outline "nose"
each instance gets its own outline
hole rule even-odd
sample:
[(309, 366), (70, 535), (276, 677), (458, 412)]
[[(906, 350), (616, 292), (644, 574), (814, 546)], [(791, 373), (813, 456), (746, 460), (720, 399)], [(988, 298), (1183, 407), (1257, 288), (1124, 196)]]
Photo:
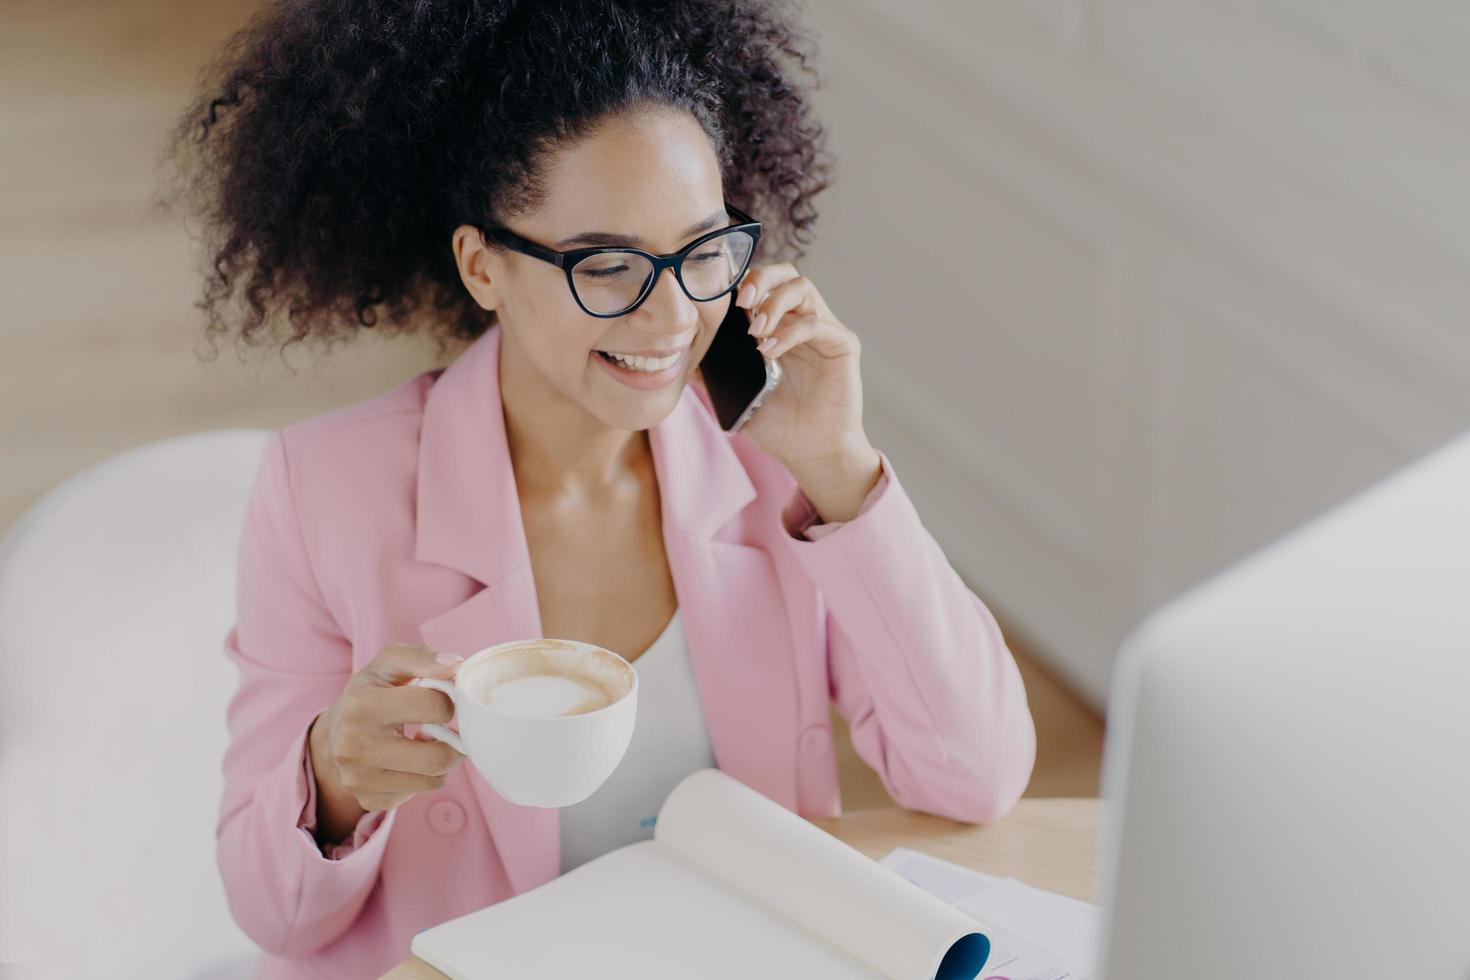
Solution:
[(652, 287), (651, 291), (637, 311), (645, 322), (658, 325), (662, 332), (672, 325), (681, 331), (694, 325), (699, 320), (699, 311), (694, 301), (690, 299), (679, 284), (672, 268), (661, 269)]

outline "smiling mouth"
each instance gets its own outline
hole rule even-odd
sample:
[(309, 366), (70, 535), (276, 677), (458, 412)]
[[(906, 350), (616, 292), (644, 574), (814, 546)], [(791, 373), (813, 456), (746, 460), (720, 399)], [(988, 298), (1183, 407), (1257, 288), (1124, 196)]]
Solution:
[(659, 358), (634, 355), (625, 355), (599, 350), (595, 352), (606, 361), (624, 369), (640, 373), (655, 374), (668, 369), (681, 361), (688, 350), (675, 353)]

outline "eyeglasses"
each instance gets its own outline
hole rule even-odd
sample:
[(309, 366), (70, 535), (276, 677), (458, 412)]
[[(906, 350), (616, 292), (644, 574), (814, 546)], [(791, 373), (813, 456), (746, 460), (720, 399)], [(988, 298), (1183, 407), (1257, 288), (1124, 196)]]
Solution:
[(682, 290), (695, 302), (709, 302), (733, 290), (745, 273), (762, 230), (761, 224), (726, 202), (726, 211), (739, 223), (701, 236), (674, 253), (659, 255), (627, 246), (581, 248), (567, 251), (557, 251), (524, 238), (503, 227), (481, 228), (482, 233), (515, 251), (563, 268), (574, 299), (583, 311), (595, 317), (618, 317), (632, 312), (648, 297), (663, 269), (671, 268)]

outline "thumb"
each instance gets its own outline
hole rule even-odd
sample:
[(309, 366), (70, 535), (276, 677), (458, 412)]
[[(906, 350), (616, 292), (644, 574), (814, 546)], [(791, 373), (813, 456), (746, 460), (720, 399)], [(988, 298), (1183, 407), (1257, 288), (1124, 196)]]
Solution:
[(397, 686), (418, 677), (448, 679), (454, 678), (464, 659), (450, 653), (439, 651), (427, 646), (396, 643), (386, 647), (364, 668), (364, 672), (379, 683), (390, 686)]

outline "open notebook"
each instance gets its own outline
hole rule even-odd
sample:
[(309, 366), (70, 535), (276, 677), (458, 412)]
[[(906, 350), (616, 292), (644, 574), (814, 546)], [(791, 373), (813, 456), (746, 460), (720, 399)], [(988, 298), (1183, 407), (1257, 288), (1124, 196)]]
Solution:
[(654, 839), (619, 848), (530, 891), (419, 933), (411, 942), (412, 953), (455, 980), (529, 976), (596, 976), (601, 980), (685, 976), (715, 980), (756, 977), (974, 979), (989, 956), (990, 941), (971, 918), (724, 773), (704, 768), (685, 778), (668, 797), (658, 815)]

